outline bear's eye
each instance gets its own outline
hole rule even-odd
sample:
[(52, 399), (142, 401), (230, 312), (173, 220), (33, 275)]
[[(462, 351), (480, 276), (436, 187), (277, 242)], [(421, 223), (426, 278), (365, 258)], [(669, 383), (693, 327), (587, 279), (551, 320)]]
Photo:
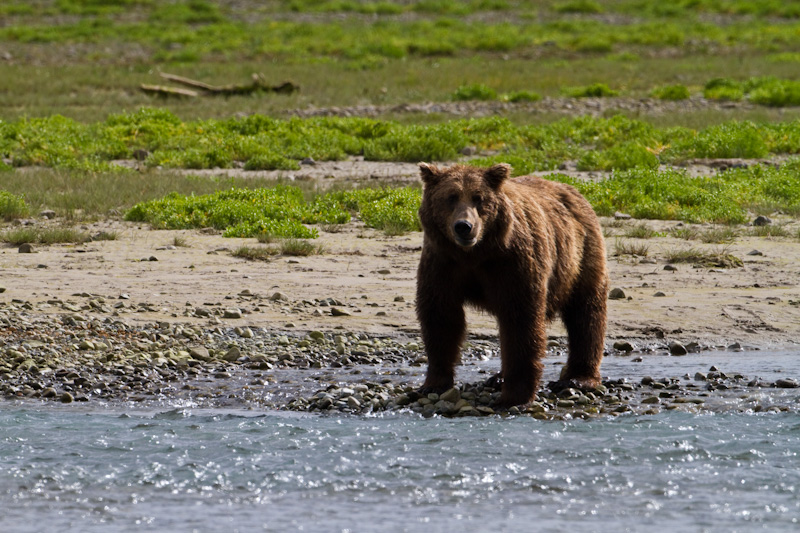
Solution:
[(458, 195), (456, 194), (450, 194), (447, 199), (447, 200), (450, 205), (454, 205), (457, 203), (458, 199)]
[(478, 206), (481, 204), (482, 204), (483, 200), (482, 196), (478, 195), (473, 195), (472, 199), (473, 203), (474, 204)]

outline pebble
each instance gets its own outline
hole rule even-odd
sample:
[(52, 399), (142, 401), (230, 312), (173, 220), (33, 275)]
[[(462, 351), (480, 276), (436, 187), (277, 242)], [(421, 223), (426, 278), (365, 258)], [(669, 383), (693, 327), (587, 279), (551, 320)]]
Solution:
[(337, 307), (332, 307), (331, 310), (331, 315), (334, 316), (352, 316), (351, 312), (350, 311)]
[(663, 270), (668, 271), (677, 271), (678, 269), (678, 268), (671, 264), (668, 264), (663, 267)]
[(19, 246), (18, 251), (20, 253), (35, 253), (35, 250), (32, 244), (28, 243), (24, 243)]
[[(84, 293), (72, 297), (87, 300), (70, 304), (77, 308), (58, 318), (29, 316), (21, 300), (0, 304), (0, 322), (11, 321), (24, 327), (9, 330), (0, 347), (0, 393), (7, 398), (26, 398), (54, 401), (138, 401), (169, 402), (192, 401), (202, 406), (245, 405), (249, 408), (272, 408), (311, 411), (329, 410), (355, 414), (403, 410), (422, 416), (526, 416), (543, 420), (564, 420), (608, 416), (649, 415), (668, 409), (717, 412), (722, 404), (731, 409), (755, 409), (743, 399), (753, 388), (762, 387), (760, 395), (769, 394), (769, 388), (797, 389), (800, 384), (791, 376), (770, 383), (714, 368), (681, 378), (646, 376), (640, 381), (606, 380), (594, 390), (567, 389), (555, 394), (545, 387), (532, 404), (512, 409), (496, 408), (500, 391), (483, 382), (461, 384), (440, 393), (421, 397), (414, 389), (422, 380), (426, 358), (418, 338), (386, 338), (343, 330), (329, 336), (317, 329), (307, 333), (272, 332), (240, 327), (186, 325), (163, 321), (132, 326), (111, 317), (103, 317), (99, 307), (89, 307), (89, 300), (101, 306), (111, 297)], [(471, 338), (461, 354), (466, 364), (473, 365), (498, 352), (497, 340)], [(772, 403), (788, 409), (796, 399), (783, 392)]]
[(223, 314), (223, 318), (228, 319), (239, 319), (243, 317), (241, 310), (236, 308), (230, 308), (232, 309), (228, 309), (224, 310)]

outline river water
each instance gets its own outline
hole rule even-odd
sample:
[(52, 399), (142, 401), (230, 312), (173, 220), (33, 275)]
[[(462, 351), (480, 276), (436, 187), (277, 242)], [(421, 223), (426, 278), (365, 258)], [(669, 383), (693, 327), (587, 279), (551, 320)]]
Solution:
[[(180, 408), (149, 411), (123, 407), (94, 408), (33, 403), (0, 403), (0, 532), (95, 531), (482, 531), (800, 531), (800, 390), (763, 389), (755, 395), (778, 395), (782, 405), (794, 406), (789, 411), (756, 413), (734, 409), (700, 413), (667, 411), (654, 415), (626, 415), (588, 420), (540, 421), (529, 417), (426, 419), (410, 413), (392, 413), (374, 417)], [(681, 358), (650, 356), (640, 363), (608, 358), (603, 373), (637, 378), (657, 370), (664, 375), (707, 370), (711, 364), (767, 378), (800, 376), (799, 354), (756, 352), (747, 354), (705, 354)]]

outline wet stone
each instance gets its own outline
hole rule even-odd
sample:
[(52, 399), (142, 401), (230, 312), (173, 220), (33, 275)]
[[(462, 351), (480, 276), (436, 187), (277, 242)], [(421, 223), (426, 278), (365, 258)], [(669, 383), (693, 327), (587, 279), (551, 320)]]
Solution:
[(626, 352), (632, 352), (634, 349), (633, 345), (627, 341), (615, 341), (612, 347), (616, 350)]
[(684, 345), (675, 341), (669, 342), (669, 350), (671, 355), (678, 356), (682, 356), (687, 354), (688, 352)]

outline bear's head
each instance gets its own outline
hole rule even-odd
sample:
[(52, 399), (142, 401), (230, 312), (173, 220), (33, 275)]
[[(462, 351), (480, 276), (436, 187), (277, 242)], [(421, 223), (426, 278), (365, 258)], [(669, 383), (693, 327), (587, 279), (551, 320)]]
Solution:
[(488, 168), (484, 168), (462, 165), (441, 168), (421, 162), (419, 166), (424, 187), (422, 203), (419, 214), (423, 229), (429, 233), (437, 232), (463, 250), (469, 250), (481, 242), (487, 231), (497, 220), (504, 202), (501, 188), (504, 181), (509, 177), (511, 168), (508, 164), (497, 164)]

